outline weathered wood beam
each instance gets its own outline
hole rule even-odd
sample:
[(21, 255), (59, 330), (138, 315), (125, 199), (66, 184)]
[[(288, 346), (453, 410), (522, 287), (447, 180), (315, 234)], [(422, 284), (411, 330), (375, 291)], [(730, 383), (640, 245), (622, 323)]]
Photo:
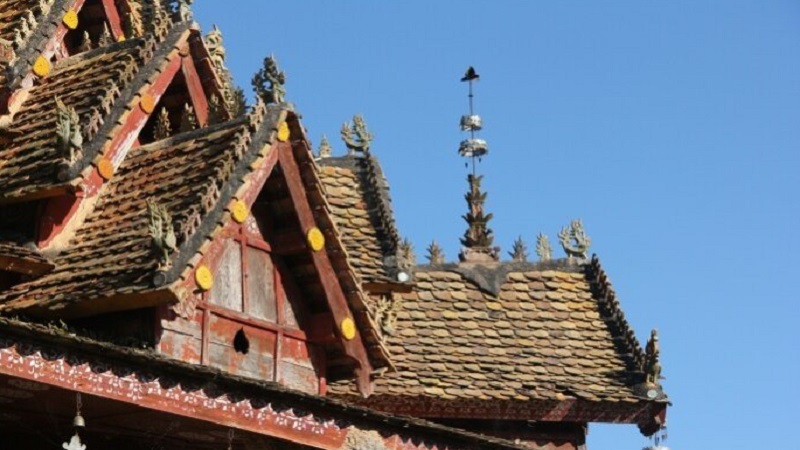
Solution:
[(209, 109), (208, 100), (205, 92), (198, 72), (193, 59), (188, 43), (185, 43), (181, 49), (182, 63), (182, 70), (191, 101), (192, 102), (199, 126), (204, 128), (208, 123), (208, 113)]
[[(289, 143), (278, 143), (279, 163), (281, 167), (303, 231), (307, 232), (317, 226), (295, 157), (295, 151)], [(320, 280), (326, 295), (335, 323), (340, 325), (347, 318), (352, 319), (347, 301), (342, 288), (326, 251), (310, 252), (318, 271)], [(341, 341), (345, 351), (348, 355), (357, 361), (357, 366), (354, 371), (358, 388), (362, 395), (368, 396), (372, 393), (373, 385), (370, 376), (372, 369), (360, 331), (356, 329), (354, 338), (350, 340), (344, 339), (337, 325), (337, 334), (341, 337)]]
[(115, 41), (125, 37), (120, 16), (115, 3), (115, 0), (102, 0), (102, 5), (104, 9), (106, 19), (107, 19), (110, 25), (110, 30), (115, 40)]

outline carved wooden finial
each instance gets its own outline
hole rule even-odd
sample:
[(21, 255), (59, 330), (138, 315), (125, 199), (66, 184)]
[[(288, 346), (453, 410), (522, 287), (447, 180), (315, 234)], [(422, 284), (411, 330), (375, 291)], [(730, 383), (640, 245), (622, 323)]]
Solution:
[(412, 242), (407, 238), (406, 238), (401, 241), (399, 245), (398, 252), (402, 264), (406, 267), (412, 267), (416, 265), (416, 257)]
[(527, 262), (528, 256), (528, 251), (527, 247), (521, 235), (515, 241), (513, 245), (512, 250), (509, 254), (514, 262)]
[(157, 116), (153, 132), (153, 136), (156, 141), (168, 138), (172, 135), (172, 130), (168, 112), (166, 108), (162, 108)]
[(222, 122), (226, 119), (227, 115), (224, 105), (220, 98), (217, 94), (213, 93), (210, 96), (208, 106), (209, 104), (208, 113), (208, 124), (211, 125), (217, 124)]
[(585, 233), (581, 219), (576, 219), (571, 222), (570, 226), (563, 228), (559, 234), (559, 239), (563, 249), (569, 258), (576, 258), (585, 259), (589, 248), (591, 244), (591, 239)]
[(353, 118), (353, 123), (345, 122), (342, 126), (340, 134), (348, 149), (348, 155), (354, 155), (356, 151), (368, 154), (373, 137), (372, 133), (367, 128), (366, 123), (362, 115), (357, 114)]
[(63, 160), (70, 164), (74, 162), (80, 157), (82, 152), (83, 138), (80, 127), (80, 119), (74, 107), (69, 107), (65, 105), (59, 97), (55, 97), (55, 103), (57, 115), (56, 126), (57, 131), (56, 135), (57, 141), (57, 148)]
[(188, 103), (184, 105), (184, 109), (181, 116), (180, 128), (180, 132), (186, 132), (194, 130), (198, 127), (196, 115), (193, 106)]
[(332, 153), (332, 148), (326, 136), (323, 135), (320, 142), (318, 149), (318, 158), (322, 159), (331, 157)]
[(258, 96), (263, 99), (266, 104), (281, 104), (285, 102), (285, 97), (286, 91), (284, 85), (286, 81), (285, 73), (279, 68), (277, 59), (272, 55), (264, 59), (263, 67), (255, 74), (252, 80), (252, 84)]
[(548, 236), (540, 232), (537, 237), (536, 252), (538, 256), (540, 261), (547, 261), (551, 260), (552, 256), (552, 250), (550, 242)]
[(224, 46), (224, 38), (220, 29), (215, 24), (211, 30), (204, 38), (211, 62), (214, 64), (215, 68), (219, 71), (225, 70), (226, 56), (226, 50)]
[(427, 248), (427, 257), (429, 264), (434, 265), (439, 265), (444, 264), (445, 260), (445, 256), (442, 249), (436, 241), (432, 241), (430, 245)]
[(81, 42), (78, 48), (78, 52), (81, 53), (91, 50), (93, 45), (90, 34), (89, 35), (88, 31), (84, 31), (83, 33)]
[(152, 200), (148, 200), (147, 204), (149, 216), (149, 224), (148, 228), (152, 243), (153, 254), (158, 258), (158, 270), (168, 270), (171, 266), (171, 262), (169, 258), (170, 253), (177, 250), (177, 241), (171, 216), (165, 207)]
[(644, 369), (646, 378), (646, 383), (656, 387), (660, 386), (661, 374), (660, 354), (659, 341), (657, 330), (653, 329), (646, 346)]

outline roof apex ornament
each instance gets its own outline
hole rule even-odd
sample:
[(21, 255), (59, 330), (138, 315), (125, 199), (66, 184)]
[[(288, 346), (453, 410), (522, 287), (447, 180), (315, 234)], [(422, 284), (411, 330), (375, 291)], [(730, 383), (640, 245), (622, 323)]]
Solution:
[(552, 248), (548, 236), (540, 232), (537, 236), (536, 252), (539, 258), (542, 262), (548, 261), (552, 259)]
[(223, 70), (225, 67), (226, 56), (227, 52), (224, 46), (224, 38), (220, 29), (215, 25), (213, 25), (212, 30), (207, 33), (204, 39), (206, 44), (206, 47), (213, 65), (219, 70)]
[(511, 253), (509, 251), (509, 255), (514, 262), (527, 262), (528, 256), (528, 251), (527, 247), (521, 235), (514, 242)]
[(80, 119), (74, 107), (68, 107), (60, 98), (56, 96), (55, 103), (57, 114), (56, 128), (57, 130), (57, 148), (63, 160), (68, 164), (74, 163), (81, 155), (83, 142), (83, 138), (80, 128)]
[(412, 267), (416, 266), (416, 256), (412, 242), (408, 238), (404, 238), (399, 244), (398, 251), (398, 255), (401, 261), (401, 266)]
[(661, 375), (660, 352), (658, 333), (656, 329), (653, 329), (646, 345), (644, 366), (645, 377), (645, 381), (648, 386), (656, 387), (660, 387), (660, 380), (664, 378)]
[(442, 249), (434, 239), (427, 248), (427, 258), (430, 265), (441, 265), (445, 263), (445, 256)]
[(258, 96), (264, 100), (266, 104), (281, 104), (285, 102), (285, 97), (286, 91), (284, 87), (286, 80), (285, 73), (279, 68), (277, 60), (273, 54), (264, 59), (263, 67), (252, 77), (252, 84)]
[(165, 206), (159, 204), (152, 200), (148, 199), (147, 205), (149, 216), (149, 224), (148, 228), (152, 243), (152, 248), (155, 255), (158, 259), (158, 271), (166, 271), (172, 266), (169, 257), (170, 253), (177, 250), (177, 241), (174, 229), (172, 218)]
[(591, 245), (591, 240), (585, 232), (581, 219), (576, 219), (571, 222), (570, 226), (567, 226), (562, 229), (558, 236), (563, 249), (570, 259), (575, 258), (586, 259), (588, 250)]
[(318, 159), (322, 159), (331, 157), (332, 153), (332, 148), (326, 136), (323, 135), (320, 142), (318, 149)]
[(373, 135), (368, 129), (365, 120), (361, 114), (354, 115), (352, 124), (348, 122), (343, 123), (340, 133), (342, 138), (348, 150), (348, 155), (354, 155), (357, 151), (365, 154), (369, 154), (370, 145), (373, 139)]

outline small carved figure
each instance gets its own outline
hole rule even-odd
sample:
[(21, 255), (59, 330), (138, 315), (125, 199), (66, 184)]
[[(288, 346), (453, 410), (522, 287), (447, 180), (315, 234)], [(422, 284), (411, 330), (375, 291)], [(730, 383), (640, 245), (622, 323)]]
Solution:
[(206, 46), (211, 60), (217, 70), (225, 70), (226, 52), (224, 45), (224, 39), (221, 31), (215, 24), (213, 28), (205, 37)]
[(512, 250), (509, 254), (514, 262), (527, 262), (528, 256), (528, 251), (527, 246), (520, 235), (514, 243)]
[(82, 150), (83, 138), (80, 128), (79, 117), (76, 111), (73, 107), (67, 107), (58, 96), (55, 99), (57, 114), (56, 128), (57, 132), (57, 149), (62, 157), (70, 163), (75, 162), (79, 157)]
[(38, 7), (40, 12), (40, 16), (46, 16), (50, 12), (52, 5), (52, 0), (39, 0), (39, 3)]
[(330, 144), (325, 135), (323, 135), (320, 142), (318, 149), (318, 158), (322, 159), (331, 157), (332, 153), (332, 148)]
[(172, 133), (171, 129), (171, 125), (168, 112), (166, 108), (162, 108), (157, 116), (153, 132), (153, 136), (156, 141), (168, 138)]
[(165, 207), (156, 203), (157, 202), (148, 199), (147, 204), (149, 215), (149, 233), (152, 240), (152, 245), (153, 251), (158, 259), (158, 270), (168, 270), (171, 266), (169, 255), (177, 249), (176, 237), (171, 216)]
[(388, 294), (386, 295), (381, 295), (376, 302), (374, 310), (375, 320), (379, 327), (381, 332), (386, 335), (393, 335), (396, 330), (396, 325), (397, 315), (400, 305), (399, 297), (394, 294)]
[(194, 130), (198, 127), (197, 121), (194, 109), (189, 103), (184, 105), (184, 110), (181, 116), (180, 128), (180, 132), (186, 132)]
[(286, 77), (284, 72), (280, 70), (276, 58), (272, 55), (264, 59), (264, 66), (253, 76), (252, 83), (258, 96), (262, 98), (267, 104), (279, 104), (284, 103), (286, 91), (284, 85), (286, 81)]
[(591, 240), (585, 233), (581, 219), (576, 219), (571, 222), (570, 226), (563, 228), (559, 234), (559, 237), (562, 247), (569, 258), (578, 258), (585, 259), (587, 251), (591, 244)]
[(439, 265), (444, 264), (445, 260), (445, 256), (442, 249), (436, 242), (437, 241), (432, 241), (430, 245), (428, 246), (427, 251), (428, 252), (427, 257), (429, 264), (434, 265)]
[(541, 261), (547, 261), (551, 260), (552, 256), (552, 250), (550, 242), (548, 236), (540, 232), (537, 237), (536, 253)]
[(78, 48), (78, 52), (81, 53), (91, 50), (93, 44), (90, 35), (88, 31), (84, 31), (81, 42)]
[(193, 2), (193, 0), (178, 0), (178, 5), (177, 7), (179, 16), (181, 21), (187, 22), (192, 20), (192, 16), (191, 5)]
[(102, 32), (99, 38), (98, 43), (98, 48), (105, 47), (113, 43), (113, 39), (110, 31), (106, 23), (104, 23)]
[(647, 342), (645, 356), (645, 369), (646, 383), (652, 385), (656, 386), (660, 385), (661, 373), (659, 340), (657, 330), (652, 329), (650, 338)]
[(347, 122), (342, 125), (341, 132), (341, 136), (347, 146), (349, 155), (353, 155), (357, 151), (368, 154), (373, 135), (369, 131), (362, 115), (354, 115), (352, 125)]
[(217, 94), (212, 93), (210, 96), (208, 106), (209, 104), (208, 113), (208, 124), (211, 125), (217, 124), (223, 122), (226, 116), (226, 112), (222, 102)]

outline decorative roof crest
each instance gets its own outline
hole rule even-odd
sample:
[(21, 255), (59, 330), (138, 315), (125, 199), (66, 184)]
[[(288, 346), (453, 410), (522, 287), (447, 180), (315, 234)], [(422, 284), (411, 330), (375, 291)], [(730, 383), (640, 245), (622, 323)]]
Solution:
[(445, 263), (445, 256), (442, 249), (436, 241), (432, 241), (430, 245), (427, 248), (427, 254), (426, 258), (428, 259), (430, 265), (440, 265)]
[(226, 58), (226, 50), (224, 46), (224, 38), (220, 29), (215, 24), (212, 29), (204, 38), (209, 55), (212, 62), (217, 69), (218, 70), (226, 70), (225, 66)]
[(56, 126), (57, 149), (62, 158), (69, 164), (73, 163), (80, 157), (82, 152), (83, 138), (80, 128), (80, 119), (74, 107), (67, 107), (59, 97), (55, 97), (55, 103), (57, 115)]
[(412, 267), (416, 265), (416, 257), (412, 242), (408, 238), (404, 238), (399, 244), (398, 253), (400, 260), (401, 266)]
[(318, 149), (318, 159), (322, 159), (331, 157), (332, 153), (332, 148), (330, 144), (325, 135), (323, 135), (320, 142)]
[(512, 250), (509, 255), (514, 262), (527, 262), (528, 256), (528, 251), (527, 247), (521, 235), (515, 241), (513, 245)]
[(171, 266), (171, 262), (169, 258), (170, 253), (177, 250), (177, 241), (171, 216), (165, 207), (152, 200), (147, 200), (147, 205), (149, 216), (149, 224), (148, 228), (152, 243), (153, 254), (158, 258), (158, 270), (163, 271), (168, 270)]
[(653, 329), (646, 346), (644, 366), (646, 384), (655, 387), (660, 387), (660, 380), (664, 378), (661, 375), (660, 353), (658, 333), (656, 329)]
[(193, 106), (188, 103), (184, 105), (183, 112), (181, 116), (180, 128), (180, 132), (188, 132), (197, 129), (198, 125), (196, 115)]
[(264, 100), (268, 104), (281, 104), (285, 102), (285, 97), (286, 91), (284, 87), (286, 80), (285, 73), (279, 68), (276, 57), (272, 55), (264, 59), (264, 66), (253, 76), (252, 83), (258, 96)]
[(348, 150), (348, 155), (354, 155), (357, 151), (368, 155), (373, 136), (372, 133), (369, 131), (362, 115), (358, 114), (353, 117), (352, 124), (348, 122), (343, 123), (340, 133), (342, 138)]
[(564, 227), (559, 234), (559, 239), (563, 249), (569, 258), (575, 258), (586, 259), (588, 250), (591, 245), (591, 240), (584, 230), (581, 219), (576, 219), (571, 222), (570, 226)]
[(548, 261), (552, 259), (552, 248), (548, 236), (540, 232), (537, 237), (536, 252), (541, 262)]

